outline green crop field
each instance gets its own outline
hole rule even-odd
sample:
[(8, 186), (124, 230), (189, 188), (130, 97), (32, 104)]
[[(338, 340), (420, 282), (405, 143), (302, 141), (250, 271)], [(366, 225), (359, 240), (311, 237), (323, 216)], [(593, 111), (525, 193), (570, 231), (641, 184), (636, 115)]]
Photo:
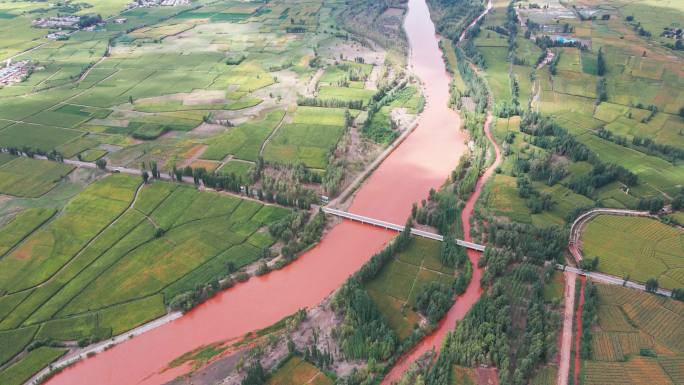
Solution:
[(40, 347), (31, 351), (20, 361), (10, 366), (6, 369), (0, 372), (0, 383), (8, 385), (20, 385), (29, 379), (35, 373), (60, 357), (66, 353), (67, 349), (61, 348)]
[[(264, 230), (267, 225), (286, 216), (289, 210), (248, 201), (217, 193), (200, 192), (189, 186), (158, 182), (140, 187), (139, 178), (115, 174), (94, 183), (71, 199), (57, 215), (54, 209), (28, 209), (7, 220), (2, 228), (0, 240), (5, 255), (0, 261), (0, 340), (4, 346), (11, 343), (12, 350), (2, 349), (1, 361), (10, 359), (32, 340), (72, 341), (86, 339), (102, 340), (121, 333), (165, 314), (167, 304), (174, 296), (226, 275), (225, 266), (230, 263), (239, 268), (260, 258), (263, 249), (271, 246), (275, 240)], [(34, 368), (24, 359), (1, 375), (10, 375), (27, 367)]]
[(487, 81), (491, 89), (494, 96), (497, 101), (505, 102), (511, 100), (511, 89), (510, 80), (508, 74), (508, 63), (506, 62), (507, 50), (505, 47), (478, 47), (478, 51), (480, 51), (485, 60), (487, 67)]
[(251, 174), (254, 168), (253, 164), (249, 162), (245, 162), (237, 160), (233, 160), (226, 163), (216, 171), (221, 174), (233, 174), (242, 180), (246, 182), (251, 180)]
[(33, 148), (48, 152), (65, 143), (73, 139), (82, 135), (82, 133), (77, 131), (60, 128), (47, 125), (33, 124), (17, 123), (0, 131), (0, 145), (6, 147), (14, 147), (20, 149), (26, 147)]
[(4, 256), (8, 251), (54, 215), (56, 210), (48, 208), (35, 208), (23, 210), (13, 217), (9, 222), (2, 226), (2, 232), (0, 232), (0, 256)]
[(0, 193), (23, 197), (38, 197), (48, 192), (61, 180), (75, 168), (72, 166), (45, 160), (40, 160), (23, 157), (19, 157), (9, 162), (5, 163), (0, 166)]
[(454, 281), (455, 277), (454, 270), (443, 266), (439, 260), (440, 250), (440, 243), (422, 238), (413, 238), (408, 248), (394, 257), (381, 271), (376, 278), (366, 284), (366, 288), (382, 314), (388, 319), (388, 323), (401, 339), (407, 338), (421, 317), (413, 309), (417, 295), (421, 292), (421, 288), (431, 282), (440, 282), (450, 286)]
[(496, 215), (505, 216), (522, 223), (531, 223), (530, 209), (527, 207), (523, 198), (519, 197), (516, 186), (516, 179), (505, 175), (497, 174), (494, 178), (490, 188), (487, 206), (494, 211)]
[(81, 158), (82, 161), (87, 162), (94, 162), (107, 154), (107, 150), (94, 149), (90, 149), (85, 151), (80, 154)]
[[(98, 32), (76, 31), (66, 39), (57, 41), (42, 38), (49, 31), (30, 27), (33, 19), (73, 13), (79, 15), (98, 13), (104, 18), (118, 15), (127, 6), (125, 0), (93, 3), (81, 2), (72, 9), (60, 3), (39, 7), (23, 0), (0, 6), (1, 33), (14, 36), (0, 42), (0, 60), (26, 49), (19, 57), (39, 64), (24, 81), (0, 89), (0, 146), (22, 148), (26, 146), (46, 152), (55, 149), (67, 158), (78, 156), (91, 162), (105, 155), (110, 165), (129, 166), (152, 160), (167, 169), (178, 162), (180, 153), (189, 145), (203, 143), (209, 145), (204, 159), (221, 160), (230, 155), (240, 159), (255, 161), (265, 140), (300, 93), (294, 84), (304, 84), (315, 71), (309, 65), (311, 46), (330, 47), (345, 43), (348, 39), (320, 33), (319, 28), (336, 28), (335, 4), (274, 2), (268, 6), (230, 2), (217, 4), (204, 2), (170, 7), (148, 7), (125, 10), (125, 23), (118, 24), (109, 18)], [(321, 89), (320, 98), (367, 101), (376, 91), (364, 89), (364, 80), (383, 62), (371, 64), (340, 59), (339, 52), (331, 52), (319, 64), (328, 74), (324, 82), (341, 74), (352, 82), (346, 86)], [(287, 34), (284, 30), (288, 13), (306, 26), (306, 34)], [(206, 130), (201, 125), (214, 119), (222, 122)], [(320, 166), (320, 154), (304, 155)]]
[(657, 278), (661, 287), (670, 289), (684, 286), (684, 232), (653, 219), (647, 218), (604, 215), (599, 215), (588, 224), (582, 236), (583, 253), (587, 257), (599, 256), (599, 270), (603, 272), (621, 277), (629, 275), (630, 279), (644, 282), (651, 278)]
[(559, 272), (554, 272), (553, 276), (549, 283), (544, 286), (544, 296), (545, 300), (550, 301), (555, 300), (561, 302), (563, 295), (565, 282), (564, 275)]
[(55, 150), (62, 154), (66, 158), (71, 158), (97, 145), (98, 141), (94, 139), (87, 136), (81, 136), (71, 141), (57, 147)]
[(303, 162), (307, 167), (325, 169), (329, 152), (335, 145), (343, 133), (345, 125), (345, 110), (337, 108), (303, 107), (299, 107), (294, 116), (293, 122), (282, 126), (266, 146), (264, 152), (264, 158), (268, 161), (293, 164)]
[(225, 133), (209, 140), (208, 143), (209, 147), (205, 151), (202, 156), (204, 159), (215, 160), (221, 160), (231, 154), (240, 159), (255, 161), (259, 154), (262, 144), (281, 121), (284, 115), (284, 111), (276, 111), (267, 115), (264, 119), (253, 122), (245, 123), (237, 127), (232, 128)]
[(0, 260), (0, 289), (10, 293), (29, 288), (42, 283), (69, 261), (85, 245), (126, 209), (132, 200), (138, 181), (134, 178), (117, 175), (93, 185), (80, 194), (67, 205), (60, 216), (33, 234), (9, 255)]
[(0, 342), (2, 342), (3, 349), (0, 352), (0, 365), (4, 364), (25, 348), (32, 340), (38, 328), (35, 326), (0, 332)]
[(331, 385), (335, 383), (315, 366), (305, 361), (298, 356), (292, 356), (272, 374), (266, 383), (268, 385)]
[(318, 98), (325, 100), (326, 99), (331, 99), (345, 101), (362, 101), (365, 106), (367, 104), (376, 91), (363, 89), (332, 86), (323, 86), (319, 88)]
[[(653, 383), (664, 384), (676, 384), (681, 383), (684, 368), (683, 333), (681, 328), (684, 312), (684, 303), (638, 291), (617, 286), (605, 285), (598, 285), (599, 309), (598, 325), (592, 333), (592, 359), (584, 362), (584, 384), (604, 384), (607, 380), (612, 383), (631, 384)], [(651, 352), (649, 357), (641, 355), (643, 351)]]

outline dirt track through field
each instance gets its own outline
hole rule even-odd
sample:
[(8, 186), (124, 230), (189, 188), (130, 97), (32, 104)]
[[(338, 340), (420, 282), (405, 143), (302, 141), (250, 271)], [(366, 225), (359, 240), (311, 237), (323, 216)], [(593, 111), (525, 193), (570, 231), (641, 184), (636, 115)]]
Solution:
[(561, 336), (560, 357), (557, 385), (567, 385), (568, 383), (570, 362), (572, 349), (573, 324), (574, 310), (575, 290), (576, 274), (567, 271), (563, 273), (565, 277), (564, 294), (564, 311), (562, 332)]
[(576, 322), (575, 343), (574, 368), (573, 376), (574, 380), (573, 384), (579, 384), (579, 379), (581, 366), (580, 353), (580, 348), (582, 332), (582, 312), (584, 301), (584, 294), (586, 283), (586, 277), (580, 277), (580, 287), (579, 300), (576, 313), (576, 317), (575, 322)]

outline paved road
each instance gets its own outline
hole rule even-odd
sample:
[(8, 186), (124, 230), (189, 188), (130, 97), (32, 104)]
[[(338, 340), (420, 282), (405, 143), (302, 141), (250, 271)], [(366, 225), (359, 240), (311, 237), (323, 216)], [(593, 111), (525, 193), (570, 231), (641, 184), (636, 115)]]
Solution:
[[(199, 189), (203, 191), (211, 191), (240, 198), (242, 199), (254, 201), (267, 206), (276, 206), (291, 209), (291, 207), (283, 206), (278, 204), (260, 200), (247, 195), (225, 190), (218, 190), (204, 186), (200, 181)], [(111, 166), (107, 165), (104, 170), (111, 173), (121, 173), (138, 176), (141, 176), (143, 170), (117, 166)], [(98, 168), (96, 164), (92, 162), (87, 162), (75, 160), (64, 159), (62, 163), (81, 168), (97, 169)], [(184, 176), (181, 181), (175, 180), (169, 173), (160, 172), (159, 179), (167, 181), (181, 182), (187, 184), (194, 185), (194, 180), (192, 177)], [(43, 160), (48, 160), (46, 156), (36, 155), (33, 158)], [(315, 206), (311, 209), (314, 210)]]
[(568, 249), (578, 264), (583, 259), (581, 247), (581, 234), (585, 225), (597, 215), (604, 214), (630, 216), (635, 216), (656, 217), (647, 211), (641, 211), (621, 209), (601, 208), (595, 208), (584, 213), (577, 217), (571, 226), (570, 235), (570, 239)]
[(564, 297), (564, 302), (563, 325), (561, 337), (561, 341), (559, 367), (557, 381), (557, 385), (568, 385), (570, 363), (572, 348), (573, 325), (575, 300), (575, 285), (577, 275), (573, 272), (565, 270), (564, 274), (565, 278)]
[[(611, 284), (620, 285), (631, 288), (643, 291), (646, 291), (645, 285), (634, 281), (625, 281), (624, 279), (614, 276), (596, 272), (592, 272), (569, 266), (559, 264), (555, 266), (559, 270), (571, 272), (580, 275), (585, 276), (595, 281)], [(657, 293), (664, 296), (670, 297), (672, 293), (670, 290), (658, 289)]]
[(88, 357), (102, 352), (114, 346), (124, 342), (136, 336), (154, 329), (180, 318), (183, 314), (180, 312), (173, 312), (130, 331), (102, 342), (79, 350), (66, 356), (40, 371), (24, 384), (29, 385), (37, 385), (41, 383), (41, 379), (52, 371), (66, 367)]

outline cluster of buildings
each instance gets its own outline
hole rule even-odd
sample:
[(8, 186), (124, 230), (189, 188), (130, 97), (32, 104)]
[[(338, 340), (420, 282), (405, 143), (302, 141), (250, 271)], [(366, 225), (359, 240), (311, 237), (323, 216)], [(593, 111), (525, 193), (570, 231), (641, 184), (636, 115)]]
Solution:
[(679, 39), (680, 39), (684, 38), (684, 29), (680, 28), (675, 28), (665, 27), (662, 36), (670, 38)]
[(190, 0), (136, 0), (127, 4), (127, 9), (131, 9), (141, 7), (169, 6), (179, 6), (186, 5), (190, 4)]
[(32, 24), (35, 27), (41, 28), (62, 29), (77, 29), (80, 18), (79, 16), (59, 16), (44, 18), (39, 18), (33, 21)]
[(19, 61), (14, 63), (13, 64), (9, 58), (5, 63), (5, 65), (0, 68), (0, 86), (4, 86), (19, 82), (25, 79), (29, 74), (32, 68), (31, 62), (27, 60)]
[(69, 33), (64, 31), (56, 31), (54, 32), (48, 33), (45, 37), (45, 38), (55, 40), (65, 40), (69, 38)]

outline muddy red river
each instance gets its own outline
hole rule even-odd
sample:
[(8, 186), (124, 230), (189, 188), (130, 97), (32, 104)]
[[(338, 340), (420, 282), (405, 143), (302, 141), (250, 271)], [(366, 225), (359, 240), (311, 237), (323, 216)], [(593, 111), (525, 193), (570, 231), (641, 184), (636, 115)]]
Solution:
[[(457, 321), (462, 319), (479, 298), (482, 292), (480, 285), (480, 280), (482, 272), (477, 263), (481, 253), (474, 250), (468, 250), (468, 256), (474, 268), (472, 278), (465, 292), (457, 298), (455, 303), (434, 331), (420, 342), (399, 360), (382, 382), (382, 385), (388, 385), (400, 379), (401, 375), (406, 371), (415, 360), (428, 351), (434, 349), (438, 351), (447, 333), (455, 327)], [(474, 207), (482, 191), (484, 184), (501, 162), (501, 154), (500, 149), (492, 137), (490, 126), (492, 122), (492, 117), (488, 115), (484, 128), (486, 136), (492, 144), (495, 151), (495, 160), (478, 179), (475, 190), (467, 200), (461, 214), (464, 237), (465, 241), (472, 241), (470, 233), (470, 219), (473, 213)], [(429, 38), (422, 33), (431, 33), (434, 37), (434, 31), (426, 31), (426, 25), (433, 26), (429, 18), (429, 11), (423, 0), (409, 1), (410, 11), (406, 19), (405, 28), (412, 47), (421, 45), (421, 40)], [(412, 31), (416, 28), (422, 32)], [(415, 40), (417, 36), (419, 40)]]
[[(366, 225), (344, 222), (334, 227), (318, 245), (285, 268), (240, 284), (219, 294), (179, 319), (141, 335), (64, 370), (49, 381), (49, 385), (94, 385), (161, 384), (183, 374), (188, 368), (180, 367), (165, 371), (169, 362), (184, 353), (213, 342), (235, 338), (272, 324), (301, 308), (314, 306), (336, 289), (354, 272), (393, 237), (394, 233)], [(424, 0), (410, 0), (405, 28), (412, 48), (410, 62), (414, 72), (423, 82), (427, 104), (416, 129), (379, 167), (358, 191), (350, 208), (351, 212), (397, 223), (404, 223), (410, 212), (412, 204), (426, 197), (430, 188), (438, 188), (457, 164), (465, 149), (466, 134), (459, 130), (460, 123), (458, 114), (447, 107), (449, 78), (439, 51), (434, 29)], [(451, 311), (444, 325), (452, 327), (457, 315), (466, 311), (466, 301), (461, 299)], [(479, 288), (470, 284), (467, 296), (473, 303), (479, 293)], [(440, 337), (436, 334), (427, 340), (437, 343)], [(479, 272), (475, 271), (473, 282), (479, 282)]]

